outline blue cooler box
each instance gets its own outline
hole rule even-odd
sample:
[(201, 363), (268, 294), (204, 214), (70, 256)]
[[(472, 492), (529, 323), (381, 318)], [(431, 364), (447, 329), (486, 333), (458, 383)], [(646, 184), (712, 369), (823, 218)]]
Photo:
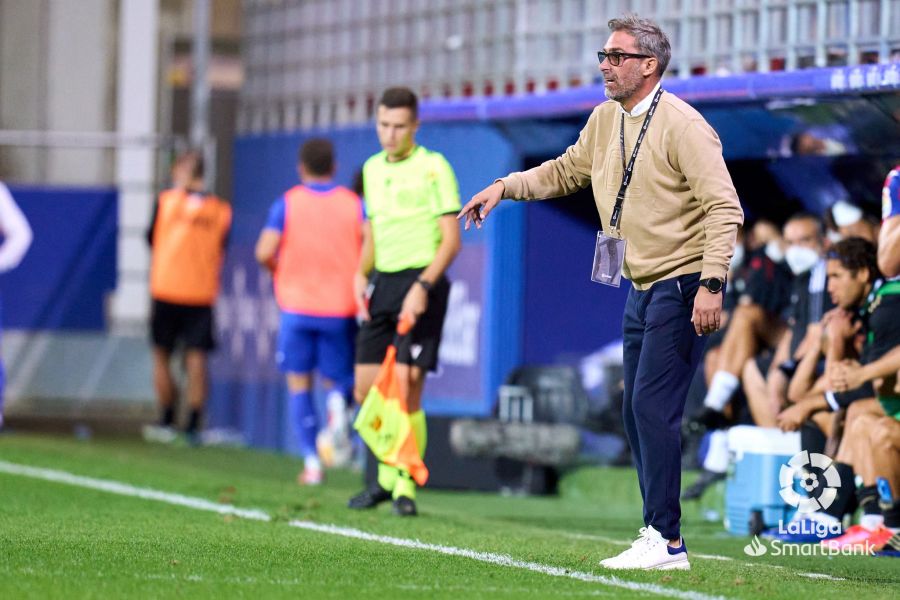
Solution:
[[(748, 426), (737, 426), (728, 430), (728, 444), (730, 457), (725, 496), (725, 527), (730, 533), (738, 535), (752, 535), (762, 528), (775, 527), (780, 520), (788, 521), (797, 509), (786, 504), (780, 495), (779, 471), (800, 449), (800, 433), (785, 433), (777, 429)], [(751, 532), (751, 521), (756, 530)]]

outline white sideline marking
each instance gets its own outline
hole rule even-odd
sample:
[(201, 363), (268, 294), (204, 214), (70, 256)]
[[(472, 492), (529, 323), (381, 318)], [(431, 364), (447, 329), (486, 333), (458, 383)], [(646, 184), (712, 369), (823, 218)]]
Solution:
[(630, 541), (620, 540), (599, 535), (570, 532), (562, 532), (564, 536), (573, 539), (581, 539), (599, 541), (615, 545), (629, 546), (633, 543)]
[(812, 579), (819, 579), (831, 581), (845, 581), (844, 578), (837, 577), (825, 574), (815, 573), (797, 573), (798, 575)]
[(32, 467), (4, 461), (0, 461), (0, 472), (34, 478), (86, 488), (98, 490), (120, 495), (159, 501), (164, 503), (224, 514), (228, 514), (247, 519), (261, 521), (270, 521), (271, 517), (266, 513), (260, 510), (250, 509), (241, 509), (231, 505), (212, 502), (205, 499), (164, 492), (146, 488), (142, 488), (119, 482), (75, 475), (67, 472), (50, 469)]
[(558, 577), (566, 577), (583, 581), (603, 584), (626, 589), (688, 600), (708, 600), (722, 596), (712, 596), (697, 592), (676, 590), (657, 585), (627, 581), (614, 576), (603, 576), (514, 559), (507, 555), (476, 551), (463, 548), (426, 543), (415, 540), (378, 535), (351, 528), (294, 520), (289, 522), (289, 526), (351, 538), (378, 542), (413, 549), (427, 550), (453, 556), (460, 556), (483, 562), (500, 566), (518, 568)]
[[(627, 581), (614, 576), (605, 576), (514, 559), (510, 556), (422, 542), (415, 540), (378, 535), (355, 529), (339, 526), (294, 520), (289, 522), (290, 526), (318, 532), (414, 549), (432, 551), (447, 555), (464, 557), (499, 566), (522, 569), (557, 577), (563, 577), (640, 592), (687, 600), (720, 600), (725, 597), (674, 589), (655, 584)], [(203, 499), (134, 486), (120, 482), (81, 476), (63, 471), (27, 466), (0, 460), (0, 472), (107, 492), (119, 495), (158, 501), (164, 503), (259, 521), (268, 522), (272, 520), (271, 516), (259, 509), (241, 509), (229, 504), (220, 504)]]

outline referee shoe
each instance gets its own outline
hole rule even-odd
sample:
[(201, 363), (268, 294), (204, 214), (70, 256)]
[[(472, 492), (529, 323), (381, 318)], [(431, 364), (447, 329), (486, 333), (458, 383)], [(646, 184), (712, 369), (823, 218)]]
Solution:
[(390, 491), (383, 489), (376, 481), (370, 487), (353, 497), (348, 502), (348, 508), (353, 509), (366, 509), (373, 508), (383, 502), (391, 499), (392, 495)]

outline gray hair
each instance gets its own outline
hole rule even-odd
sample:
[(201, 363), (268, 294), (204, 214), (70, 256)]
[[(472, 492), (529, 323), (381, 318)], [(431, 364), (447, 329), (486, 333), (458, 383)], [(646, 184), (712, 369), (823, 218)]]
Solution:
[(607, 23), (611, 32), (624, 31), (634, 37), (638, 51), (643, 54), (647, 54), (656, 58), (658, 62), (657, 74), (661, 77), (665, 71), (671, 58), (671, 47), (668, 37), (654, 21), (642, 18), (632, 13), (627, 13), (620, 18), (612, 19)]

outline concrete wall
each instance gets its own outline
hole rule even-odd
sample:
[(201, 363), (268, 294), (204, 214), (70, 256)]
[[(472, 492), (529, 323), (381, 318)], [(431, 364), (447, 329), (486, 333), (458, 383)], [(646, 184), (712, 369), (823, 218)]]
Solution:
[[(13, 0), (0, 0), (0, 129), (43, 129), (45, 125), (46, 109), (37, 99), (46, 96), (46, 79), (44, 75), (46, 59), (46, 44), (41, 41), (45, 38), (47, 0), (24, 2)], [(0, 177), (22, 181), (37, 181), (45, 166), (44, 153), (34, 149), (0, 147)]]
[[(116, 1), (112, 0), (32, 0), (0, 0), (0, 129), (15, 130), (107, 131), (112, 129), (115, 117), (114, 74), (116, 55)], [(48, 184), (91, 185), (112, 183), (113, 173), (112, 153), (107, 150), (45, 149), (0, 146), (0, 175), (14, 181)]]
[[(69, 131), (110, 131), (115, 126), (116, 0), (51, 0), (49, 4), (46, 79), (46, 123), (47, 129)], [(111, 182), (113, 177), (112, 150), (53, 150), (49, 153), (46, 177), (49, 182), (90, 185)]]

